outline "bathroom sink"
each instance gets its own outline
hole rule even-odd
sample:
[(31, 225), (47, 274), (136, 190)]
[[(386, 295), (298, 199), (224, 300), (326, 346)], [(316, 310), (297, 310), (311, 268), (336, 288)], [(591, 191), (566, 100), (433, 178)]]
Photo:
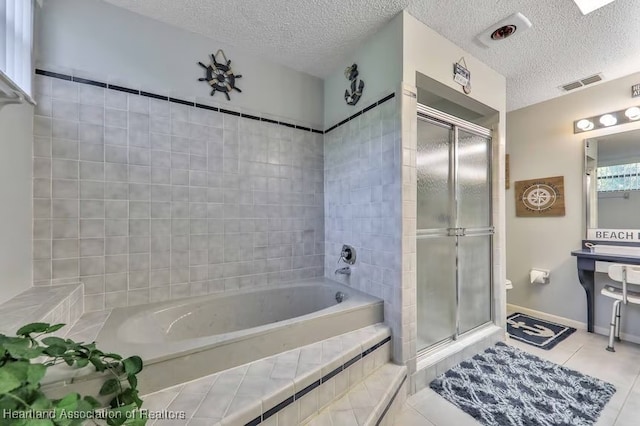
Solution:
[(620, 246), (599, 244), (594, 246), (594, 253), (616, 255), (629, 256), (640, 257), (640, 247), (630, 246)]

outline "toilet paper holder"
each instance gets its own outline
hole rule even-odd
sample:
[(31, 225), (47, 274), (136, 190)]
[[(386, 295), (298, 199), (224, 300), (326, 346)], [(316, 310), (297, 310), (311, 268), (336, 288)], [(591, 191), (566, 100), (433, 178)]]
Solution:
[(532, 284), (536, 283), (543, 284), (548, 284), (550, 280), (550, 271), (545, 269), (535, 268), (530, 269), (530, 283)]

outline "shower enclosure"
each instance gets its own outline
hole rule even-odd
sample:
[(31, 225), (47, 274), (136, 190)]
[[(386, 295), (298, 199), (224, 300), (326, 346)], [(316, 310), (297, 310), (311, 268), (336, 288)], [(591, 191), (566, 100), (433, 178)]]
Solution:
[(491, 134), (490, 130), (422, 105), (418, 105), (417, 152), (417, 351), (427, 351), (491, 321), (492, 245), (493, 232), (491, 205)]

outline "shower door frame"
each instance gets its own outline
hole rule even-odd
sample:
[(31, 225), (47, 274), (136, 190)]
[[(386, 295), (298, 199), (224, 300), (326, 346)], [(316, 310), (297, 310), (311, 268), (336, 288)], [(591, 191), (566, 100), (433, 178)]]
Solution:
[[(459, 164), (458, 147), (459, 129), (469, 133), (488, 138), (487, 147), (487, 182), (489, 193), (489, 215), (490, 225), (483, 231), (471, 231), (467, 235), (464, 228), (454, 228), (432, 229), (421, 231), (416, 228), (416, 242), (419, 236), (428, 237), (447, 236), (456, 238), (455, 279), (455, 300), (456, 316), (455, 331), (453, 335), (424, 348), (416, 348), (418, 357), (434, 352), (459, 339), (459, 337), (468, 335), (493, 323), (495, 319), (495, 309), (493, 301), (494, 293), (494, 244), (495, 230), (493, 212), (493, 134), (491, 130), (419, 103), (417, 103), (417, 120), (422, 120), (434, 125), (451, 128), (452, 135), (449, 162), (450, 171), (453, 171), (450, 184), (449, 205), (450, 211), (454, 216), (453, 224), (458, 225), (458, 205), (460, 197), (458, 181)], [(459, 237), (468, 236), (489, 236), (490, 241), (489, 260), (490, 264), (489, 273), (489, 320), (460, 334), (460, 314), (461, 288), (459, 278), (460, 269), (459, 264), (458, 241)]]

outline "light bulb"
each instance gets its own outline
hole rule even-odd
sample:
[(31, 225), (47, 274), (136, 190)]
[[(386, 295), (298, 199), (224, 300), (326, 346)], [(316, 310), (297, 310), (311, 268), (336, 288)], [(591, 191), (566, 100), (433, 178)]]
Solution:
[(599, 120), (602, 125), (607, 127), (610, 126), (614, 125), (618, 122), (615, 116), (611, 114), (604, 114), (606, 115), (601, 116)]
[(625, 111), (625, 115), (628, 119), (633, 121), (636, 120), (640, 119), (640, 108), (638, 107), (630, 107)]
[(591, 130), (594, 128), (594, 124), (591, 120), (583, 119), (578, 121), (576, 125), (579, 130), (586, 131)]

